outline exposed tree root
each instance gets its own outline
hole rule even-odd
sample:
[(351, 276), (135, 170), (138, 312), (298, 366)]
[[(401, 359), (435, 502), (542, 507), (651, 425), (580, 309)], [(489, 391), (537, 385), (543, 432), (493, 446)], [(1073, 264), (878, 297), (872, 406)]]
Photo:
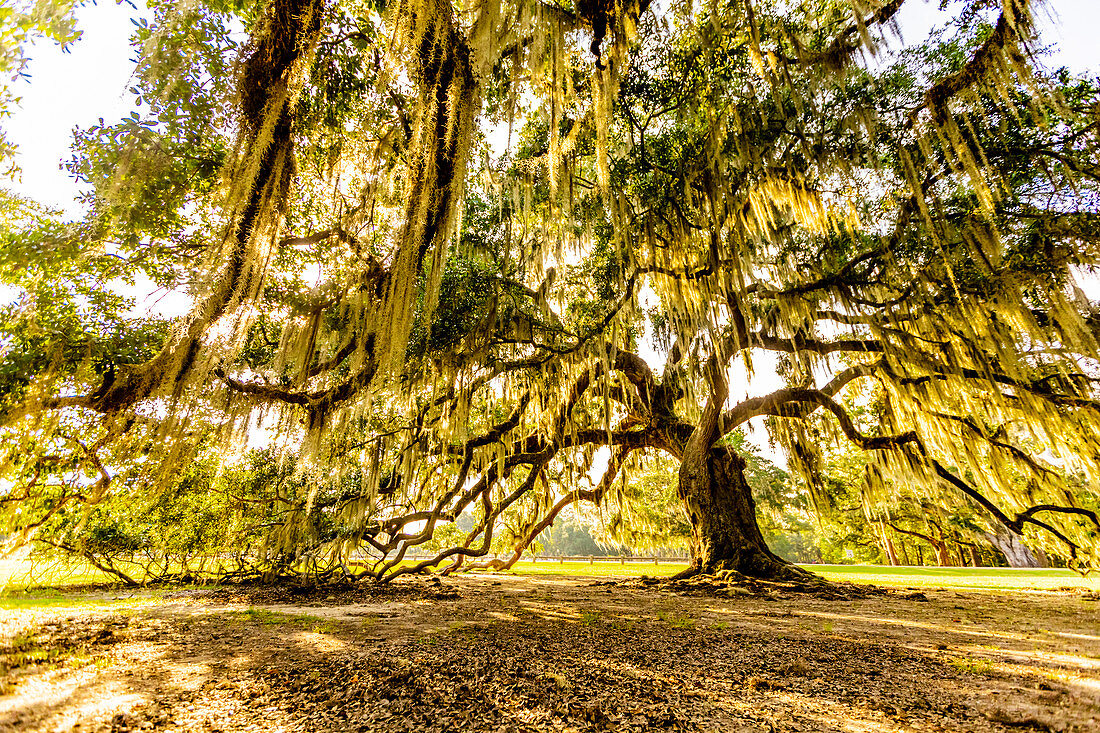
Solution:
[(699, 576), (719, 577), (721, 578), (734, 577), (752, 580), (799, 583), (826, 582), (821, 577), (803, 568), (780, 558), (765, 547), (760, 549), (751, 547), (742, 547), (737, 557), (705, 560), (695, 557), (689, 567), (673, 576), (670, 580), (686, 580)]
[(754, 577), (732, 569), (720, 570), (714, 573), (705, 573), (695, 565), (667, 579), (647, 577), (602, 583), (635, 587), (639, 585), (682, 595), (726, 598), (744, 596), (773, 597), (791, 594), (807, 594), (826, 600), (849, 600), (884, 594), (885, 590), (869, 585), (860, 585), (844, 582), (833, 582), (793, 565), (782, 573), (768, 578)]

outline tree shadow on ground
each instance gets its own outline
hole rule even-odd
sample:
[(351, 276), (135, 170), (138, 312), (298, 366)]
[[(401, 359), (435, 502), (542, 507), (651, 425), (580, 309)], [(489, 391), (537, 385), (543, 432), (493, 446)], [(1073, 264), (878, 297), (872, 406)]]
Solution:
[[(1100, 696), (1100, 644), (1092, 605), (1074, 598), (1000, 599), (980, 594), (929, 593), (926, 602), (881, 596), (857, 600), (685, 598), (645, 589), (595, 588), (561, 582), (514, 581), (469, 581), (460, 602), (423, 597), (367, 613), (348, 606), (258, 612), (197, 602), (151, 610), (133, 618), (109, 668), (86, 670), (82, 683), (45, 705), (29, 685), (0, 712), (0, 730), (44, 729), (79, 720), (84, 730), (537, 731), (721, 730), (725, 731), (1096, 730)], [(81, 713), (98, 692), (116, 694), (119, 709)]]

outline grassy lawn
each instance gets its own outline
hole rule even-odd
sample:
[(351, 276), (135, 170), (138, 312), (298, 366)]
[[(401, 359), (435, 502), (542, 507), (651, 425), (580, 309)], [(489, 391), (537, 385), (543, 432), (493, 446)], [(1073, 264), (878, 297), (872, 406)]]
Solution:
[(525, 561), (517, 562), (510, 573), (520, 575), (582, 577), (606, 577), (647, 575), (653, 577), (668, 577), (685, 569), (688, 564), (672, 563), (635, 562), (603, 561), (597, 560), (592, 563), (586, 561), (561, 563), (553, 560), (542, 560), (537, 562)]
[[(807, 565), (806, 568), (830, 580), (903, 587), (941, 587), (965, 589), (1018, 590), (1055, 590), (1065, 588), (1081, 588), (1100, 592), (1100, 574), (1084, 578), (1071, 570), (1059, 569), (893, 567), (860, 565)], [(595, 563), (542, 561), (535, 563), (524, 561), (517, 563), (511, 571), (516, 574), (585, 577), (644, 575), (664, 577), (670, 576), (686, 568), (686, 564), (661, 563), (638, 563), (600, 562)]]
[(115, 578), (85, 563), (71, 563), (63, 565), (56, 563), (34, 566), (26, 559), (0, 559), (0, 594), (38, 588), (62, 588), (76, 586), (117, 582)]
[[(1084, 578), (1070, 570), (1056, 569), (899, 567), (856, 565), (810, 565), (804, 567), (831, 580), (899, 587), (976, 589), (995, 590), (1052, 590), (1076, 588), (1100, 592), (1100, 573)], [(64, 589), (93, 584), (112, 584), (114, 579), (88, 566), (77, 564), (64, 568), (57, 567), (32, 569), (25, 560), (2, 560), (0, 564), (0, 609), (73, 603), (74, 597)], [(600, 561), (562, 562), (543, 560), (538, 562), (520, 561), (508, 574), (529, 576), (588, 577), (654, 576), (668, 577), (684, 569), (687, 564), (671, 563)]]
[(1054, 590), (1066, 588), (1081, 588), (1093, 591), (1100, 591), (1100, 575), (1095, 574), (1085, 577), (1066, 569), (899, 567), (855, 565), (810, 565), (805, 567), (831, 580), (890, 586), (917, 587), (943, 587), (965, 589), (1015, 590)]
[(61, 567), (57, 565), (34, 567), (26, 560), (16, 559), (0, 560), (0, 610), (65, 606), (109, 606), (127, 603), (128, 599), (117, 600), (98, 594), (94, 597), (74, 593), (70, 590), (83, 586), (113, 584), (114, 578), (82, 563), (76, 563)]

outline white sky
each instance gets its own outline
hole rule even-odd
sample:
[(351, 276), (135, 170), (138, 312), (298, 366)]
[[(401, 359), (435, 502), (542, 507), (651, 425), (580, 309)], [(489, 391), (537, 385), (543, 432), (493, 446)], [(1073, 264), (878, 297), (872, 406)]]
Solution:
[[(78, 190), (74, 182), (59, 166), (68, 158), (73, 126), (87, 127), (97, 123), (100, 116), (110, 124), (128, 114), (132, 108), (131, 98), (125, 91), (134, 68), (129, 38), (134, 28), (129, 19), (139, 13), (128, 5), (117, 5), (109, 0), (80, 9), (79, 26), (84, 35), (64, 54), (55, 44), (38, 44), (30, 51), (30, 84), (17, 84), (15, 91), (22, 99), (20, 109), (3, 125), (10, 140), (21, 148), (17, 160), (22, 170), (21, 180), (12, 188), (45, 204), (61, 208), (74, 215), (80, 211), (73, 203)], [(138, 7), (144, 12), (144, 2), (137, 2)]]

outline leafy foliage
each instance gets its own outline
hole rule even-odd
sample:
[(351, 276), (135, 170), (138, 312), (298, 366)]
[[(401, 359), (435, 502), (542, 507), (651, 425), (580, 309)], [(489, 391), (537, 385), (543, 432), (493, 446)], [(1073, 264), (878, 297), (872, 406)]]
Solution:
[[(811, 526), (811, 510), (834, 548), (859, 540), (868, 556), (891, 552), (887, 524), (912, 533), (925, 506), (943, 507), (934, 541), (970, 542), (1001, 525), (1017, 535), (1037, 530), (1077, 568), (1095, 565), (1100, 542), (1094, 487), (1099, 480), (1096, 309), (1079, 289), (1081, 272), (1097, 267), (1097, 83), (1038, 65), (1030, 0), (960, 0), (954, 22), (925, 41), (861, 65), (875, 50), (899, 44), (890, 28), (906, 1), (688, 5), (500, 3), (468, 8), (437, 0), (385, 4), (273, 0), (265, 3), (154, 4), (154, 22), (136, 26), (138, 110), (117, 125), (100, 124), (78, 133), (71, 170), (92, 186), (89, 220), (73, 226), (26, 205), (4, 234), (3, 273), (24, 301), (4, 313), (3, 411), (14, 446), (6, 506), (38, 506), (33, 522), (5, 515), (20, 537), (48, 526), (55, 506), (96, 513), (116, 477), (147, 463), (155, 476), (128, 489), (156, 498), (180, 467), (226, 464), (250, 442), (270, 442), (262, 482), (244, 494), (271, 513), (259, 543), (236, 539), (241, 562), (265, 574), (349, 572), (348, 559), (362, 558), (360, 574), (383, 578), (434, 567), (450, 573), (470, 562), (506, 566), (578, 502), (602, 507), (609, 538), (639, 546), (685, 540), (699, 569), (791, 574), (763, 537)], [(135, 317), (109, 284), (144, 279), (191, 295), (193, 311), (171, 324)], [(730, 373), (766, 352), (777, 354), (782, 388), (732, 401)], [(789, 458), (790, 478), (759, 458), (739, 431), (761, 417)], [(170, 502), (198, 515), (208, 511), (177, 490)], [(430, 546), (437, 554), (425, 563), (403, 564), (404, 555)], [(104, 529), (127, 549), (143, 534)], [(44, 489), (38, 469), (67, 478)]]

